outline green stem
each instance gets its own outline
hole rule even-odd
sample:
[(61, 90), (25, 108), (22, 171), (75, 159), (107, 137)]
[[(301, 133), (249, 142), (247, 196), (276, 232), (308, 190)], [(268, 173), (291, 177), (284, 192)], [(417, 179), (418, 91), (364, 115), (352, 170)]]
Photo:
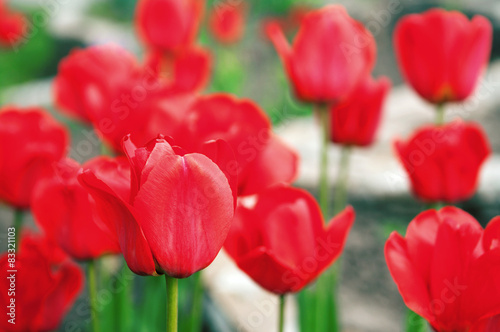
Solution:
[(167, 317), (167, 332), (177, 332), (178, 322), (178, 279), (170, 277), (165, 275), (166, 280), (167, 312), (166, 319)]
[(92, 330), (94, 332), (98, 332), (99, 330), (98, 314), (96, 306), (97, 302), (97, 288), (96, 279), (95, 260), (90, 260), (88, 264), (88, 278), (89, 292), (91, 312)]
[(202, 322), (203, 287), (202, 278), (202, 272), (200, 271), (193, 275), (194, 283), (193, 303), (192, 304), (190, 322), (190, 332), (198, 332), (201, 330)]
[(412, 310), (408, 309), (408, 311), (406, 323), (406, 332), (427, 332), (427, 324), (424, 318), (413, 312)]
[(334, 206), (334, 215), (338, 214), (344, 209), (347, 203), (347, 191), (349, 168), (349, 162), (351, 150), (351, 146), (342, 146), (341, 155), (339, 166), (339, 170), (333, 206)]
[(443, 102), (442, 104), (438, 104), (436, 107), (436, 119), (435, 121), (436, 125), (441, 126), (445, 124), (445, 108)]
[(278, 332), (283, 332), (284, 330), (284, 321), (285, 303), (285, 295), (280, 295), (279, 314), (279, 319)]
[(445, 206), (445, 204), (440, 202), (435, 202), (433, 203), (429, 203), (428, 205), (428, 209), (432, 209), (439, 210)]
[(21, 236), (21, 231), (23, 220), (24, 215), (24, 211), (20, 209), (15, 209), (14, 212), (14, 226), (16, 235), (15, 236), (15, 247), (17, 250), (18, 246), (19, 240)]
[(318, 105), (315, 110), (319, 116), (322, 133), (321, 149), (320, 156), (320, 164), (319, 191), (319, 201), (321, 209), (325, 218), (328, 219), (328, 203), (329, 205), (328, 196), (329, 189), (328, 172), (328, 148), (330, 140), (330, 113), (328, 107), (324, 107), (320, 105)]

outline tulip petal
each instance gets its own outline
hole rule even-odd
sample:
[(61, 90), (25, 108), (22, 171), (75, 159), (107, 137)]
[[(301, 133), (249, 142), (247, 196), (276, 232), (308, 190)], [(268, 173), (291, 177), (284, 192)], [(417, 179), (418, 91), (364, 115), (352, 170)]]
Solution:
[(255, 158), (249, 163), (247, 172), (243, 174), (239, 181), (239, 193), (241, 196), (254, 194), (258, 193), (271, 186), (282, 183), (292, 183), (298, 175), (299, 156), (295, 151), (284, 143), (275, 135), (271, 133), (268, 141), (262, 149), (256, 153)]
[(419, 271), (421, 277), (425, 280), (429, 280), (431, 266), (432, 256), (439, 226), (441, 221), (436, 210), (428, 210), (427, 211), (420, 213), (415, 219), (411, 221), (407, 228), (406, 237), (407, 252), (410, 259), (416, 270)]
[(208, 266), (213, 260), (222, 246), (229, 231), (234, 212), (233, 195), (227, 178), (217, 165), (204, 155), (198, 154), (188, 154), (183, 157), (167, 155), (160, 159), (152, 170), (148, 179), (142, 186), (134, 201), (134, 208), (141, 217), (140, 224), (142, 228), (161, 271), (170, 276), (179, 278), (186, 277)]
[(465, 286), (463, 303), (468, 304), (462, 308), (462, 319), (472, 322), (476, 322), (481, 319), (500, 314), (500, 248), (486, 253), (473, 262), (469, 268), (470, 274), (468, 282)]
[(445, 217), (439, 228), (434, 249), (432, 260), (429, 284), (429, 288), (432, 304), (432, 309), (436, 316), (438, 322), (443, 329), (458, 330), (464, 327), (455, 325), (464, 322), (456, 318), (464, 316), (465, 305), (464, 294), (471, 286), (468, 282), (466, 272), (470, 269), (472, 260), (472, 253), (480, 238), (481, 234), (481, 230), (478, 231), (476, 225), (466, 222), (462, 223), (458, 222), (454, 219)]
[(263, 247), (258, 247), (246, 255), (241, 257), (237, 262), (238, 266), (249, 276), (254, 280), (262, 287), (275, 294), (285, 294), (285, 293), (297, 291), (305, 285), (309, 279), (305, 280), (293, 272), (293, 268), (280, 260), (277, 256)]
[(80, 174), (78, 178), (81, 183), (89, 192), (96, 202), (97, 209), (103, 221), (107, 223), (109, 227), (116, 232), (120, 245), (120, 247), (129, 268), (135, 273), (141, 275), (156, 275), (155, 263), (148, 243), (144, 235), (130, 206), (113, 192), (109, 186), (95, 176), (92, 172), (87, 170)]
[(330, 255), (329, 261), (325, 261), (325, 267), (331, 264), (330, 263), (338, 258), (342, 252), (344, 247), (347, 240), (348, 235), (355, 220), (355, 211), (351, 206), (347, 206), (343, 211), (332, 218), (328, 224), (326, 228), (324, 243), (326, 243), (325, 249)]
[(500, 248), (500, 215), (491, 220), (484, 231), (483, 236), (482, 242), (484, 250), (486, 251)]
[(82, 260), (93, 259), (107, 253), (119, 253), (120, 249), (115, 234), (104, 225), (100, 225), (101, 221), (92, 209), (91, 200), (88, 193), (77, 181), (77, 175), (80, 165), (72, 160), (66, 160), (58, 163), (56, 173), (38, 184), (33, 194), (32, 205), (32, 211), (36, 222), (50, 239), (75, 259)]
[(58, 327), (62, 319), (77, 297), (83, 286), (83, 274), (78, 266), (70, 262), (65, 262), (56, 273), (53, 288), (52, 290), (44, 300), (44, 302), (38, 315), (38, 323), (40, 327), (40, 330), (47, 331), (56, 330)]
[(406, 305), (412, 310), (429, 321), (433, 321), (433, 314), (430, 310), (430, 299), (426, 282), (413, 264), (408, 255), (408, 251), (406, 241), (398, 233), (393, 232), (387, 241), (385, 247), (385, 257), (390, 272)]
[(234, 155), (234, 153), (229, 144), (222, 140), (216, 140), (214, 141), (210, 141), (205, 143), (202, 147), (201, 153), (210, 158), (223, 172), (226, 176), (230, 185), (233, 194), (234, 202), (234, 206), (236, 209), (238, 189), (237, 191), (238, 181), (238, 165)]

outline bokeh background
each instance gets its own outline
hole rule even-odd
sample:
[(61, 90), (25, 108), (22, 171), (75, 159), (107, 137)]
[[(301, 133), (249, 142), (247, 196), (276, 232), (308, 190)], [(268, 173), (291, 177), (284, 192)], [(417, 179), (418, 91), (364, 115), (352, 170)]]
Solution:
[[(404, 232), (409, 221), (425, 207), (413, 199), (410, 193), (406, 175), (393, 154), (392, 143), (395, 137), (407, 137), (416, 127), (433, 121), (433, 110), (404, 85), (397, 66), (392, 45), (392, 35), (395, 24), (401, 16), (438, 6), (449, 9), (457, 9), (469, 16), (480, 14), (489, 18), (494, 27), (494, 42), (490, 65), (474, 97), (463, 104), (453, 105), (448, 117), (460, 116), (469, 121), (477, 121), (486, 129), (494, 152), (483, 169), (478, 195), (460, 206), (484, 224), (494, 216), (500, 214), (500, 66), (500, 2), (496, 0), (401, 1), (395, 0), (344, 0), (334, 2), (344, 4), (351, 16), (366, 24), (377, 40), (378, 58), (374, 76), (384, 75), (390, 78), (394, 86), (386, 105), (377, 143), (372, 148), (355, 151), (351, 162), (349, 196), (349, 202), (357, 210), (357, 218), (342, 258), (343, 267), (340, 294), (342, 321), (346, 331), (401, 331), (405, 307), (387, 270), (383, 254), (383, 246), (390, 232), (396, 230)], [(69, 121), (53, 109), (51, 84), (60, 60), (74, 48), (109, 42), (117, 43), (141, 57), (142, 48), (133, 28), (135, 0), (10, 0), (10, 5), (28, 15), (32, 24), (30, 35), (13, 50), (0, 50), (0, 105), (13, 104), (24, 106), (38, 105), (46, 107), (57, 118), (71, 128), (73, 145), (71, 157), (82, 162), (99, 153), (99, 145), (80, 145), (94, 135), (90, 129)], [(334, 1), (308, 0), (247, 0), (249, 9), (244, 39), (234, 45), (224, 46), (217, 43), (203, 25), (199, 37), (200, 43), (208, 47), (215, 57), (211, 81), (206, 92), (224, 91), (255, 100), (270, 115), (278, 134), (299, 151), (302, 157), (301, 174), (296, 184), (315, 193), (317, 180), (317, 152), (319, 148), (319, 134), (309, 106), (296, 101), (290, 91), (283, 68), (274, 49), (263, 33), (262, 20), (273, 17), (284, 17), (297, 8), (315, 8)], [(261, 290), (243, 274), (222, 254), (204, 276), (209, 291), (205, 299), (207, 331), (270, 331), (275, 327), (277, 299)], [(85, 291), (61, 327), (61, 331), (83, 331), (89, 312), (83, 312), (79, 306), (87, 297)], [(137, 277), (134, 300), (145, 303), (154, 302), (155, 285)], [(6, 230), (12, 219), (12, 211), (0, 205), (1, 245), (6, 242)], [(340, 148), (330, 147), (331, 179), (336, 175)], [(296, 309), (290, 305), (288, 331), (297, 331), (292, 321)], [(208, 0), (207, 10), (222, 2), (235, 0)], [(111, 271), (120, 267), (111, 258), (107, 263)], [(156, 314), (149, 311), (151, 321), (157, 319)], [(150, 310), (164, 312), (153, 305)]]

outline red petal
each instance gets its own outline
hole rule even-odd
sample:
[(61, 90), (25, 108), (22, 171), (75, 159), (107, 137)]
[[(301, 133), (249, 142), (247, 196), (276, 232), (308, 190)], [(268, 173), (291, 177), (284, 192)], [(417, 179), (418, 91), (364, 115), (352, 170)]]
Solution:
[(470, 304), (465, 301), (463, 286), (469, 288), (467, 272), (471, 267), (473, 257), (472, 253), (480, 238), (481, 234), (481, 230), (477, 231), (477, 226), (472, 223), (466, 222), (463, 223), (454, 219), (447, 217), (442, 217), (443, 221), (440, 226), (438, 232), (431, 265), (430, 281), (429, 288), (432, 300), (434, 304), (432, 308), (436, 316), (436, 325), (445, 330), (462, 330), (467, 324), (468, 317), (464, 316), (465, 312)]
[(419, 273), (420, 276), (428, 283), (430, 279), (430, 273), (432, 258), (438, 230), (441, 221), (436, 210), (427, 210), (427, 211), (420, 213), (415, 219), (411, 221), (407, 228), (406, 237), (407, 254), (414, 267)]
[(94, 199), (99, 213), (103, 221), (107, 223), (109, 227), (115, 231), (119, 240), (120, 247), (128, 266), (134, 273), (142, 275), (156, 275), (155, 263), (148, 243), (138, 223), (132, 208), (112, 191), (109, 186), (99, 179), (90, 171), (85, 171), (78, 176), (79, 181), (89, 192)]
[(277, 256), (263, 247), (259, 247), (242, 257), (236, 262), (238, 266), (256, 282), (262, 287), (275, 294), (283, 294), (300, 290), (306, 283), (306, 281), (295, 274), (293, 268), (280, 261)]
[(236, 208), (237, 199), (238, 171), (238, 165), (234, 155), (234, 153), (230, 146), (223, 140), (218, 140), (214, 141), (210, 141), (204, 144), (202, 148), (201, 153), (208, 157), (222, 170), (229, 182), (234, 199), (234, 207)]
[(188, 154), (183, 157), (166, 155), (158, 161), (152, 170), (146, 182), (142, 185), (134, 203), (134, 207), (140, 217), (140, 223), (142, 228), (161, 271), (168, 275), (180, 278), (188, 276), (208, 266), (213, 260), (221, 248), (229, 231), (234, 212), (233, 207), (233, 196), (227, 178), (217, 165), (205, 156), (198, 154)]
[(416, 269), (408, 255), (407, 245), (405, 239), (395, 232), (393, 232), (387, 241), (385, 247), (385, 256), (387, 265), (392, 276), (406, 305), (412, 310), (425, 318), (429, 321), (433, 321), (433, 314), (430, 310), (430, 300), (428, 286), (422, 276), (421, 272)]
[(298, 175), (299, 156), (296, 152), (285, 144), (275, 135), (270, 132), (270, 137), (267, 143), (262, 149), (257, 151), (254, 159), (248, 165), (239, 180), (239, 195), (249, 195), (258, 193), (271, 186), (282, 183), (292, 183)]
[(70, 262), (67, 262), (61, 266), (54, 276), (54, 285), (52, 290), (44, 300), (44, 304), (40, 307), (39, 318), (40, 330), (47, 331), (56, 330), (65, 314), (66, 314), (71, 307), (82, 289), (83, 283), (83, 274), (80, 268), (76, 265)]
[(77, 181), (77, 173), (81, 166), (72, 160), (67, 160), (58, 164), (58, 172), (38, 185), (34, 193), (32, 203), (32, 210), (35, 220), (49, 238), (60, 245), (72, 257), (79, 260), (94, 259), (106, 253), (119, 253), (120, 251), (115, 234), (107, 228), (93, 211), (90, 195)]

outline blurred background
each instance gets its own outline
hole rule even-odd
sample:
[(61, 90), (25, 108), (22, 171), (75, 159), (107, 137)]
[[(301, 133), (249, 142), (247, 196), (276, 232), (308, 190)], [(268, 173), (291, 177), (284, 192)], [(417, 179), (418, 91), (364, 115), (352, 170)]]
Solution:
[[(392, 143), (395, 137), (407, 137), (416, 128), (433, 120), (433, 109), (403, 84), (395, 58), (392, 43), (392, 35), (395, 24), (401, 16), (435, 7), (460, 10), (470, 17), (480, 14), (489, 18), (494, 27), (494, 42), (490, 65), (475, 96), (463, 104), (452, 106), (449, 117), (459, 116), (467, 120), (479, 122), (487, 131), (494, 153), (483, 169), (478, 195), (461, 206), (484, 224), (500, 212), (500, 127), (500, 58), (500, 2), (496, 0), (452, 0), (444, 1), (378, 0), (341, 0), (334, 3), (344, 4), (351, 16), (363, 22), (377, 39), (378, 58), (374, 76), (386, 75), (393, 81), (393, 89), (387, 103), (377, 143), (372, 147), (354, 152), (350, 173), (349, 202), (357, 210), (357, 218), (342, 259), (343, 270), (340, 290), (342, 322), (346, 332), (363, 331), (401, 331), (405, 307), (387, 270), (383, 254), (384, 243), (391, 231), (396, 230), (404, 234), (408, 222), (424, 208), (423, 204), (414, 200), (410, 193), (406, 175), (393, 154)], [(39, 105), (50, 109), (54, 116), (71, 128), (73, 148), (88, 134), (89, 129), (71, 122), (53, 109), (51, 80), (56, 74), (59, 61), (74, 48), (109, 42), (117, 43), (142, 58), (143, 49), (134, 31), (133, 20), (136, 0), (11, 0), (8, 5), (27, 14), (31, 23), (31, 34), (13, 50), (0, 49), (0, 105), (15, 104), (22, 106)], [(206, 25), (201, 27), (199, 39), (215, 56), (211, 82), (206, 92), (224, 91), (256, 101), (269, 115), (276, 127), (276, 132), (301, 153), (301, 173), (296, 185), (316, 193), (319, 135), (310, 107), (295, 100), (291, 92), (282, 66), (274, 49), (263, 33), (262, 22), (269, 18), (288, 18), (304, 10), (335, 2), (317, 0), (248, 0), (248, 16), (243, 40), (231, 45), (221, 45), (209, 34)], [(277, 299), (261, 290), (241, 272), (222, 253), (204, 276), (209, 292), (205, 300), (207, 308), (207, 331), (270, 331), (275, 327)], [(61, 331), (80, 331), (78, 303), (61, 327)], [(6, 230), (12, 217), (9, 208), (0, 205), (1, 240), (6, 241)], [(340, 149), (331, 146), (331, 179), (336, 175)], [(71, 156), (81, 162), (100, 152), (98, 145), (93, 152)], [(225, 0), (208, 0), (207, 10)], [(290, 305), (288, 318), (294, 318), (294, 307)], [(286, 331), (297, 331), (290, 320)]]

